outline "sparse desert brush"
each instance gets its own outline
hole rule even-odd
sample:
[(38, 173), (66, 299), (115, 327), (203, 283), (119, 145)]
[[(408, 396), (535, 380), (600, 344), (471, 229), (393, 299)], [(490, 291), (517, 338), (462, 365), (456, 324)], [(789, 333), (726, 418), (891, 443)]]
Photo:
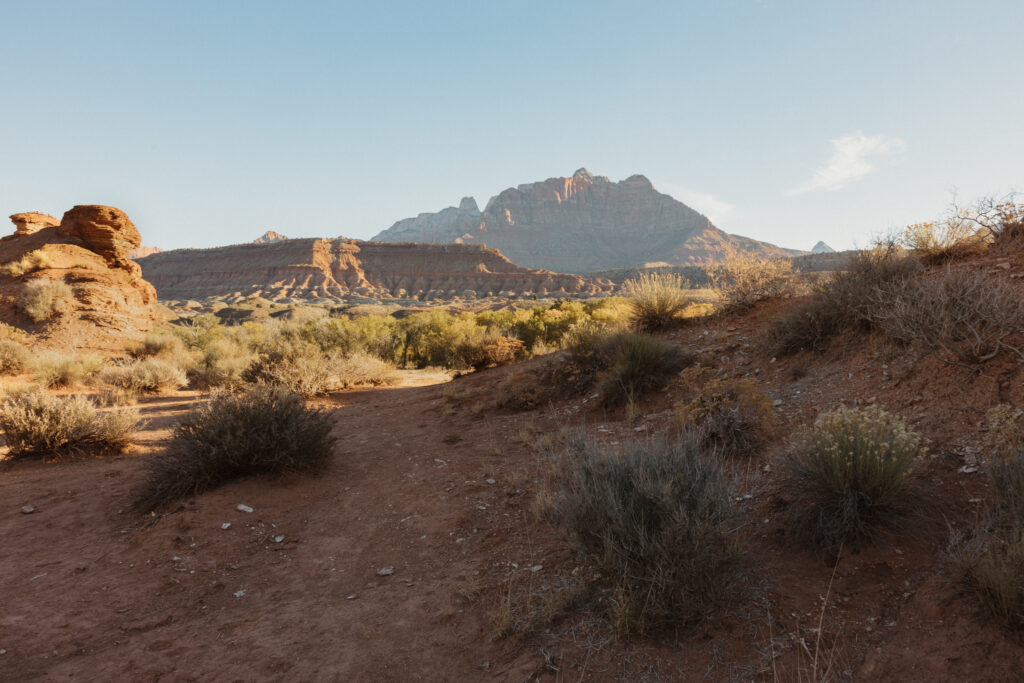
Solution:
[(94, 451), (119, 450), (128, 444), (138, 421), (138, 414), (130, 410), (100, 412), (90, 400), (83, 396), (52, 396), (42, 389), (34, 388), (10, 394), (0, 405), (0, 424), (3, 428), (10, 451), (9, 456), (15, 458), (33, 456), (50, 457)]
[(395, 366), (377, 357), (362, 351), (356, 351), (347, 357), (336, 361), (334, 371), (341, 387), (364, 386), (383, 386), (395, 384), (399, 381), (399, 374)]
[(54, 351), (42, 353), (30, 361), (30, 369), (44, 387), (67, 387), (79, 385), (92, 385), (108, 362), (101, 356), (92, 354), (76, 355), (69, 355)]
[(686, 290), (689, 284), (687, 280), (676, 274), (644, 273), (634, 279), (626, 280), (623, 284), (623, 293), (627, 296), (633, 323), (638, 330), (647, 331), (662, 329), (677, 323), (691, 300)]
[(988, 459), (987, 470), (990, 487), (993, 493), (993, 506), (997, 514), (1003, 521), (1024, 526), (1024, 412), (1006, 404), (1002, 404), (989, 410), (986, 415), (989, 423), (988, 430), (983, 442), (984, 451)]
[(28, 367), (30, 358), (28, 350), (20, 344), (14, 341), (6, 339), (0, 339), (0, 375), (6, 375), (17, 374), (23, 371)]
[(1024, 629), (1024, 529), (1018, 523), (1006, 528), (997, 529), (993, 532), (980, 528), (971, 533), (955, 533), (951, 539), (949, 553), (965, 587), (976, 597), (984, 614), (994, 621), (1010, 629), (1019, 630)]
[(937, 222), (925, 222), (909, 225), (900, 236), (900, 243), (926, 265), (940, 265), (969, 256), (982, 253), (988, 248), (991, 238), (989, 230), (957, 214), (953, 214)]
[(910, 430), (902, 420), (876, 406), (863, 408), (841, 407), (819, 416), (812, 427), (799, 439), (783, 462), (784, 473), (782, 490), (789, 499), (788, 521), (793, 534), (799, 539), (820, 550), (834, 550), (844, 543), (870, 540), (881, 529), (897, 527), (911, 518), (922, 501), (916, 478), (919, 464), (925, 454), (921, 436)]
[(531, 370), (515, 372), (509, 375), (499, 384), (495, 393), (495, 407), (506, 410), (520, 411), (531, 410), (542, 406), (552, 397), (553, 393), (552, 387), (540, 373)]
[(617, 405), (638, 400), (645, 395), (664, 387), (682, 370), (694, 361), (679, 346), (643, 333), (622, 333), (606, 338), (602, 343), (597, 355), (606, 360), (605, 370), (599, 375), (597, 387), (604, 405)]
[(40, 250), (34, 250), (23, 255), (19, 260), (6, 263), (0, 266), (0, 273), (13, 277), (19, 277), (24, 274), (52, 267), (52, 262), (49, 256), (44, 252)]
[(929, 351), (945, 363), (975, 368), (1005, 350), (1024, 360), (1024, 351), (1008, 342), (1010, 338), (1021, 333), (1024, 328), (1024, 300), (1014, 286), (1004, 278), (972, 270), (956, 270), (946, 269), (939, 274), (894, 281), (878, 289), (872, 300), (874, 306), (871, 316), (873, 323), (895, 340), (907, 345), (916, 345)]
[(879, 290), (917, 277), (924, 270), (919, 260), (904, 254), (892, 244), (880, 244), (873, 248), (860, 252), (853, 257), (847, 270), (837, 272), (820, 284), (810, 298), (798, 304), (775, 323), (769, 336), (777, 354), (787, 355), (802, 351), (823, 351), (831, 340), (844, 333), (859, 333), (871, 331), (875, 326), (876, 300)]
[(176, 425), (167, 449), (146, 462), (147, 478), (136, 498), (137, 507), (149, 510), (210, 490), (238, 478), (250, 475), (275, 475), (291, 473), (314, 473), (323, 469), (329, 461), (335, 439), (331, 435), (332, 421), (328, 413), (307, 407), (301, 397), (282, 387), (259, 385), (240, 395), (224, 392), (215, 393), (208, 402), (199, 405)]
[(120, 387), (114, 387), (104, 389), (94, 396), (94, 401), (100, 406), (110, 406), (117, 407), (128, 406), (136, 404), (139, 396), (138, 392), (132, 388)]
[(793, 291), (792, 262), (788, 260), (779, 258), (769, 258), (743, 255), (738, 256), (711, 268), (709, 272), (714, 287), (719, 290), (723, 306), (727, 310), (744, 310), (763, 300), (791, 295)]
[(32, 280), (26, 283), (23, 291), (17, 302), (18, 306), (22, 309), (29, 318), (35, 322), (41, 322), (49, 320), (67, 310), (73, 299), (73, 293), (70, 287), (62, 281), (44, 277)]
[(184, 372), (171, 363), (155, 358), (145, 358), (125, 364), (105, 368), (100, 374), (99, 380), (114, 387), (130, 390), (136, 393), (165, 393), (172, 392), (187, 384), (188, 380)]
[(778, 421), (769, 398), (756, 381), (745, 379), (724, 380), (714, 379), (705, 384), (696, 398), (679, 408), (678, 414), (684, 430), (691, 432), (704, 448), (728, 455), (751, 455), (774, 435)]
[(299, 339), (279, 337), (261, 348), (246, 370), (242, 374), (242, 379), (251, 384), (263, 383), (281, 386), (301, 395), (310, 396), (324, 393), (337, 386), (337, 382), (330, 359), (318, 348), (314, 345)]
[(208, 341), (201, 350), (195, 352), (196, 358), (188, 373), (191, 384), (197, 389), (208, 389), (221, 388), (236, 389), (245, 385), (244, 374), (256, 357), (248, 348), (231, 339), (222, 338)]
[(583, 557), (586, 570), (592, 571), (602, 599), (598, 600), (621, 635), (642, 634), (669, 625), (692, 626), (704, 622), (737, 597), (742, 575), (742, 552), (736, 534), (731, 488), (715, 462), (702, 456), (696, 443), (689, 441), (637, 443), (612, 451), (577, 436), (555, 459), (554, 495), (542, 511), (546, 518), (562, 527)]
[(138, 358), (155, 358), (171, 363), (180, 369), (187, 372), (194, 366), (195, 360), (190, 353), (181, 337), (167, 332), (150, 332), (144, 339), (133, 351), (132, 355)]
[(489, 367), (505, 365), (524, 359), (527, 354), (524, 343), (518, 339), (492, 334), (482, 334), (474, 338), (465, 340), (459, 343), (456, 349), (456, 353), (462, 365), (478, 370)]

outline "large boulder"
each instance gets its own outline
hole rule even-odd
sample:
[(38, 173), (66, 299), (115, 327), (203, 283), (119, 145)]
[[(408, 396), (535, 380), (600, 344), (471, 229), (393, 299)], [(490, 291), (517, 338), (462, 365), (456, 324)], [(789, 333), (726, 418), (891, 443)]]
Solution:
[(55, 217), (39, 212), (25, 212), (11, 215), (10, 219), (14, 224), (16, 228), (14, 235), (19, 236), (30, 235), (44, 228), (56, 226), (60, 223)]
[(60, 222), (59, 234), (74, 237), (82, 240), (88, 248), (101, 256), (112, 266), (132, 271), (134, 267), (129, 255), (131, 251), (141, 245), (141, 238), (136, 227), (124, 212), (114, 207), (101, 205), (78, 205), (66, 212)]

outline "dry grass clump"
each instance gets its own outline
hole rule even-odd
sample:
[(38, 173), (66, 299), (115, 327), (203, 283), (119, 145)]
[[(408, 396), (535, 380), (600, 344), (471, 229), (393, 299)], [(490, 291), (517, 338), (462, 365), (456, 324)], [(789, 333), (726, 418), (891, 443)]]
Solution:
[(331, 360), (315, 345), (301, 340), (281, 337), (266, 343), (240, 377), (249, 384), (265, 383), (285, 387), (291, 391), (303, 396), (311, 396), (325, 393), (336, 386), (336, 379), (333, 373)]
[(794, 536), (821, 550), (833, 550), (845, 542), (869, 540), (879, 529), (897, 526), (912, 516), (917, 497), (916, 476), (918, 465), (925, 453), (921, 436), (910, 430), (901, 419), (875, 406), (864, 408), (840, 408), (820, 415), (810, 430), (799, 440), (785, 460), (782, 490), (790, 499), (788, 517)]
[(746, 309), (763, 300), (792, 295), (794, 288), (792, 273), (792, 262), (786, 259), (749, 256), (738, 256), (722, 264), (712, 267), (709, 272), (713, 286), (719, 290), (723, 305), (726, 310), (741, 310)]
[(188, 371), (191, 384), (197, 389), (213, 389), (217, 388), (236, 389), (245, 386), (244, 374), (256, 356), (246, 347), (231, 339), (215, 339), (210, 341), (199, 351), (194, 364)]
[(528, 355), (525, 345), (521, 340), (510, 337), (491, 334), (484, 334), (471, 339), (467, 339), (459, 343), (456, 348), (456, 353), (462, 364), (475, 370), (479, 370), (489, 367), (505, 365), (524, 359)]
[(335, 369), (340, 387), (363, 386), (383, 386), (395, 384), (399, 381), (400, 377), (396, 368), (391, 364), (365, 352), (357, 351), (337, 362)]
[(73, 293), (70, 287), (62, 281), (44, 277), (32, 280), (26, 284), (17, 304), (32, 321), (39, 322), (49, 320), (67, 310), (73, 299)]
[(325, 467), (330, 458), (335, 440), (330, 434), (332, 421), (328, 413), (307, 407), (301, 397), (282, 387), (260, 385), (240, 395), (225, 392), (217, 393), (207, 402), (199, 405), (176, 425), (167, 449), (146, 462), (148, 477), (136, 497), (136, 505), (144, 509), (153, 509), (184, 498), (197, 495), (243, 476), (317, 472)]
[(1024, 412), (1005, 403), (988, 410), (987, 415), (989, 426), (983, 445), (988, 461), (987, 470), (990, 487), (993, 494), (993, 507), (998, 519), (1015, 524), (1024, 523)]
[(498, 385), (495, 397), (495, 407), (500, 409), (525, 411), (539, 408), (553, 398), (554, 392), (550, 383), (546, 382), (541, 373), (534, 371), (519, 371), (509, 375)]
[(29, 365), (30, 356), (28, 350), (20, 344), (12, 340), (6, 339), (0, 339), (0, 375), (8, 375), (17, 374), (24, 371)]
[(94, 354), (78, 355), (67, 355), (57, 352), (47, 352), (39, 355), (30, 362), (30, 369), (42, 385), (49, 388), (56, 387), (67, 387), (81, 385), (92, 385), (108, 362), (102, 357)]
[(623, 292), (628, 298), (631, 320), (636, 329), (643, 331), (652, 331), (666, 328), (677, 322), (692, 299), (686, 291), (689, 282), (677, 274), (644, 273), (636, 278), (626, 280), (623, 284)]
[(637, 400), (649, 393), (665, 387), (675, 375), (694, 361), (679, 346), (643, 333), (621, 333), (604, 339), (597, 352), (604, 361), (605, 371), (598, 376), (597, 388), (604, 405), (618, 405)]
[(957, 214), (953, 214), (937, 222), (926, 222), (909, 225), (899, 237), (900, 243), (926, 265), (939, 265), (982, 253), (989, 247), (990, 235), (984, 227)]
[(954, 539), (952, 551), (955, 562), (959, 567), (965, 585), (975, 595), (984, 614), (1008, 628), (1018, 630), (1024, 629), (1024, 532), (1018, 524), (1005, 531), (989, 534), (981, 534), (968, 540)]
[(172, 392), (186, 385), (188, 381), (184, 372), (171, 363), (155, 358), (144, 358), (130, 363), (106, 368), (100, 374), (99, 380), (115, 387), (128, 390), (136, 394), (145, 393), (167, 393)]
[(620, 634), (642, 634), (667, 625), (692, 626), (706, 621), (735, 598), (742, 574), (742, 552), (736, 537), (730, 486), (716, 464), (703, 456), (693, 441), (634, 443), (620, 450), (610, 450), (577, 437), (556, 459), (555, 476), (556, 492), (542, 515), (562, 527), (581, 554), (587, 570), (593, 572), (601, 604)]
[(119, 450), (128, 444), (138, 421), (138, 414), (130, 410), (100, 412), (92, 402), (84, 396), (52, 396), (42, 389), (36, 388), (13, 393), (0, 406), (0, 425), (3, 429), (10, 449), (9, 457), (16, 458), (32, 456), (51, 457), (93, 451)]
[(42, 269), (51, 268), (53, 264), (49, 256), (44, 252), (40, 250), (34, 250), (23, 255), (19, 260), (6, 263), (0, 266), (0, 273), (12, 277), (19, 277), (27, 273)]
[(863, 333), (874, 329), (874, 300), (879, 289), (891, 283), (909, 280), (922, 272), (923, 268), (919, 260), (906, 256), (892, 245), (881, 244), (872, 249), (860, 252), (853, 257), (847, 270), (835, 273), (821, 284), (809, 299), (797, 305), (774, 325), (770, 333), (771, 342), (777, 354), (788, 355), (801, 351), (823, 351), (832, 339), (844, 333)]
[(756, 381), (744, 379), (724, 380), (713, 379), (705, 384), (696, 398), (679, 409), (678, 413), (684, 429), (693, 433), (704, 448), (728, 455), (751, 455), (774, 435), (778, 421), (770, 399)]
[(894, 339), (904, 344), (922, 346), (947, 364), (975, 366), (992, 359), (1005, 349), (1024, 359), (1024, 352), (1007, 341), (1011, 336), (1019, 334), (1024, 327), (1024, 299), (1007, 279), (972, 270), (946, 270), (936, 276), (926, 276), (894, 281), (878, 289), (872, 301), (875, 305), (871, 317), (874, 324)]
[(132, 388), (116, 387), (111, 387), (101, 391), (92, 398), (100, 406), (108, 406), (119, 407), (137, 404), (139, 393)]

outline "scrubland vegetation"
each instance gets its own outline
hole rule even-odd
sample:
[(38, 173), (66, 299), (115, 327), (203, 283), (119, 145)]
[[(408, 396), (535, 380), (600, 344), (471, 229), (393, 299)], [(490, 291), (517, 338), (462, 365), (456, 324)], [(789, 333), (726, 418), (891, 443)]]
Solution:
[(197, 495), (235, 479), (249, 475), (279, 475), (293, 473), (314, 473), (324, 469), (330, 457), (335, 439), (331, 435), (332, 421), (326, 412), (307, 407), (301, 397), (284, 388), (261, 385), (241, 394), (226, 392), (217, 393), (207, 402), (200, 404), (177, 424), (168, 446), (162, 453), (147, 461), (148, 476), (135, 501), (140, 508), (151, 509), (191, 496)]
[(44, 322), (58, 315), (68, 308), (73, 297), (73, 293), (70, 287), (62, 281), (44, 277), (32, 280), (26, 284), (23, 292), (17, 303), (24, 313), (34, 322)]

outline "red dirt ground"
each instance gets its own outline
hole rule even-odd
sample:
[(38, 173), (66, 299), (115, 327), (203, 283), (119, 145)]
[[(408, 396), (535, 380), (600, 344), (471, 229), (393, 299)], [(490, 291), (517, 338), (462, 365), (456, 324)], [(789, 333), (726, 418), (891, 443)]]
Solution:
[[(141, 476), (140, 461), (158, 448), (173, 421), (197, 396), (189, 393), (145, 401), (141, 407), (151, 421), (131, 453), (103, 458), (49, 463), (19, 462), (0, 465), (3, 601), (0, 610), (0, 677), (4, 680), (204, 681), (293, 680), (409, 681), (526, 680), (809, 680), (814, 660), (832, 661), (835, 680), (963, 681), (1018, 680), (1024, 664), (1021, 639), (984, 620), (970, 596), (963, 595), (944, 555), (949, 526), (971, 525), (987, 500), (984, 471), (962, 472), (977, 456), (986, 410), (1001, 401), (1024, 406), (1021, 365), (1001, 357), (977, 374), (927, 358), (914, 362), (881, 346), (838, 344), (830, 354), (773, 360), (764, 348), (765, 327), (788, 303), (769, 302), (742, 316), (721, 317), (673, 333), (674, 340), (714, 361), (710, 376), (755, 376), (764, 381), (785, 426), (777, 442), (750, 462), (733, 463), (750, 498), (741, 502), (755, 586), (745, 606), (704, 629), (622, 641), (594, 615), (574, 616), (532, 634), (498, 637), (493, 620), (508, 589), (540, 591), (573, 571), (576, 557), (557, 529), (537, 520), (530, 507), (545, 478), (546, 461), (535, 445), (574, 424), (609, 442), (654, 435), (671, 424), (671, 406), (693, 392), (681, 379), (643, 406), (643, 413), (630, 422), (622, 411), (607, 412), (580, 397), (521, 414), (492, 409), (496, 384), (518, 367), (478, 372), (447, 384), (347, 392), (319, 402), (335, 412), (339, 444), (330, 470), (321, 477), (239, 481), (154, 517), (128, 511), (131, 493)], [(843, 552), (837, 563), (793, 545), (782, 528), (772, 465), (791, 434), (822, 410), (853, 401), (878, 403), (906, 418), (931, 441), (926, 481), (937, 506), (935, 523), (914, 534)]]

